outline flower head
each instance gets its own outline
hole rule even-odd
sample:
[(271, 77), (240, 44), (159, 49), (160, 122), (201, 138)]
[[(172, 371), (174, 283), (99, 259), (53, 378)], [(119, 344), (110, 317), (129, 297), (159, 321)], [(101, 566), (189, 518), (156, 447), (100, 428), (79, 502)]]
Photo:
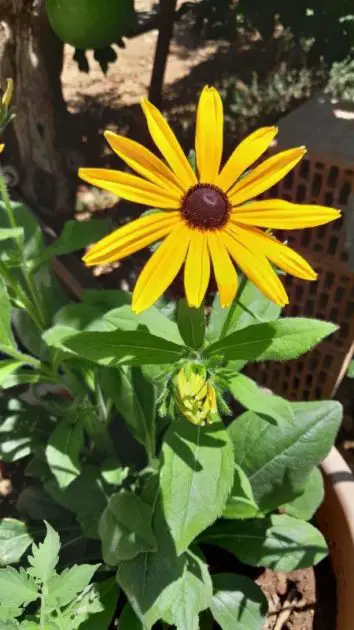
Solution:
[(176, 378), (175, 391), (175, 401), (182, 415), (191, 423), (197, 425), (202, 425), (212, 422), (217, 412), (216, 394), (215, 389), (207, 377), (206, 369), (202, 366), (194, 365), (191, 364), (181, 368)]
[(227, 307), (233, 300), (239, 285), (235, 265), (270, 299), (282, 306), (288, 303), (287, 294), (271, 263), (297, 277), (308, 280), (316, 280), (316, 273), (301, 256), (260, 228), (296, 229), (321, 225), (337, 218), (340, 211), (322, 206), (297, 204), (278, 199), (252, 200), (282, 179), (301, 159), (306, 151), (304, 146), (283, 151), (267, 159), (250, 171), (250, 167), (270, 146), (277, 132), (277, 127), (264, 127), (254, 132), (239, 144), (223, 166), (223, 105), (219, 94), (214, 88), (204, 87), (198, 105), (195, 143), (197, 168), (194, 172), (169, 125), (157, 108), (144, 98), (142, 106), (151, 136), (166, 161), (163, 161), (138, 143), (108, 131), (104, 134), (112, 148), (140, 177), (123, 172), (105, 169), (84, 168), (79, 171), (80, 178), (131, 201), (140, 203), (160, 210), (131, 222), (120, 228), (94, 245), (84, 257), (86, 265), (104, 264), (119, 260), (157, 241), (163, 241), (143, 269), (137, 281), (133, 295), (132, 307), (136, 314), (151, 306), (171, 284), (184, 263), (184, 282), (187, 301), (191, 307), (199, 307), (207, 290), (212, 267), (219, 290), (221, 305)]

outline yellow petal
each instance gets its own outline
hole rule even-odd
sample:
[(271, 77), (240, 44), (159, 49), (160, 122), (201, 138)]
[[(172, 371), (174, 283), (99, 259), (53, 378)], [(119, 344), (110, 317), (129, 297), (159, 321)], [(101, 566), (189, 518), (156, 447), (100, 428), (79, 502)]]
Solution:
[(149, 260), (143, 269), (136, 283), (133, 295), (132, 304), (132, 308), (135, 313), (139, 313), (150, 307), (164, 292), (174, 279), (179, 271), (185, 259), (190, 242), (191, 230), (182, 222), (177, 228), (173, 230), (154, 253)]
[(272, 142), (278, 131), (277, 127), (265, 127), (257, 130), (244, 139), (236, 148), (224, 166), (216, 181), (216, 185), (226, 192), (233, 186), (238, 178), (268, 149)]
[(219, 172), (223, 149), (223, 107), (221, 98), (217, 90), (206, 86), (201, 93), (197, 111), (196, 136), (195, 147), (196, 145), (196, 160), (199, 174), (199, 178), (201, 182), (215, 183)]
[(136, 176), (119, 171), (106, 169), (88, 168), (82, 168), (78, 170), (80, 178), (93, 185), (111, 192), (124, 199), (153, 207), (169, 209), (176, 209), (180, 207), (180, 196), (172, 191), (168, 193), (159, 186)]
[(144, 97), (141, 103), (147, 122), (150, 133), (156, 145), (184, 187), (185, 191), (197, 183), (197, 178), (184, 153), (174, 133), (165, 119), (157, 108)]
[(168, 193), (172, 191), (174, 195), (183, 196), (185, 191), (182, 184), (168, 166), (142, 145), (125, 137), (106, 130), (104, 135), (113, 150), (134, 170), (140, 175), (161, 187)]
[(304, 258), (292, 249), (277, 240), (266, 234), (256, 228), (246, 228), (239, 226), (235, 226), (235, 228), (231, 228), (233, 233), (241, 239), (249, 249), (261, 252), (277, 266), (288, 273), (299, 278), (307, 280), (316, 280), (317, 274)]
[(341, 214), (339, 210), (323, 206), (298, 204), (279, 199), (268, 199), (251, 202), (244, 206), (237, 207), (233, 209), (231, 220), (253, 226), (281, 229), (298, 229), (312, 227), (324, 224), (339, 218)]
[(216, 280), (220, 296), (220, 302), (222, 307), (226, 307), (229, 306), (235, 297), (238, 285), (238, 281), (236, 271), (224, 244), (223, 240), (222, 233), (218, 232), (208, 232), (208, 243)]
[(89, 249), (83, 258), (84, 262), (88, 266), (113, 262), (121, 259), (163, 238), (181, 222), (180, 216), (180, 212), (170, 212), (166, 213), (160, 212), (142, 217), (119, 228), (99, 241)]
[(5, 146), (4, 144), (0, 144), (0, 154), (2, 152)]
[(204, 298), (208, 285), (210, 277), (210, 259), (208, 247), (207, 234), (198, 230), (191, 231), (191, 239), (185, 266), (184, 279), (185, 288), (187, 301), (189, 306), (198, 308), (201, 304)]
[(285, 290), (280, 280), (265, 256), (261, 251), (254, 252), (249, 246), (249, 244), (244, 242), (240, 236), (236, 237), (232, 230), (228, 229), (223, 235), (225, 245), (228, 251), (236, 263), (243, 272), (260, 290), (269, 299), (282, 306), (288, 304), (288, 298)]
[(229, 192), (229, 196), (231, 203), (235, 206), (254, 198), (280, 181), (289, 171), (293, 169), (306, 153), (305, 147), (300, 147), (281, 152), (267, 159), (247, 175), (236, 183)]

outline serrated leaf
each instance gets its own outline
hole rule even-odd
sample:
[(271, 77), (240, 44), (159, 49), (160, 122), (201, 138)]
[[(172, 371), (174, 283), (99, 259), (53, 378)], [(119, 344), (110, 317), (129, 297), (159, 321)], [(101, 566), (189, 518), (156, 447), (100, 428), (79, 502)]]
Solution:
[(19, 626), (18, 622), (6, 620), (0, 620), (0, 630), (18, 630)]
[(80, 565), (75, 565), (65, 570), (59, 575), (52, 575), (47, 584), (48, 593), (47, 602), (50, 607), (55, 608), (60, 608), (70, 603), (80, 593), (87, 587), (100, 564), (93, 565), (85, 564)]
[(262, 630), (265, 624), (268, 606), (267, 601), (260, 588), (251, 580), (245, 576), (228, 573), (213, 575), (214, 593), (210, 607), (214, 618), (222, 630)]
[(32, 535), (28, 532), (26, 524), (18, 520), (10, 518), (1, 519), (0, 526), (0, 566), (17, 563), (21, 558), (24, 553), (33, 541)]
[(189, 307), (185, 299), (180, 299), (178, 303), (177, 314), (177, 321), (179, 330), (184, 343), (191, 348), (198, 349), (203, 345), (205, 334), (205, 319), (204, 304), (199, 308), (195, 308)]
[(32, 578), (23, 571), (18, 571), (12, 567), (7, 567), (9, 568), (0, 569), (0, 599), (1, 603), (11, 607), (19, 607), (36, 600), (39, 596), (36, 585)]
[(40, 257), (35, 262), (35, 266), (39, 266), (48, 261), (53, 257), (71, 253), (83, 248), (107, 234), (110, 227), (110, 221), (94, 219), (84, 221), (80, 221), (72, 220), (65, 223), (63, 230), (58, 238), (53, 244), (49, 246), (42, 252)]
[[(80, 630), (104, 630), (109, 627), (116, 613), (120, 589), (114, 576), (105, 580), (96, 585), (96, 590), (98, 595), (101, 611), (97, 611), (94, 615), (92, 610), (87, 619), (80, 626)], [(83, 605), (82, 601), (78, 608), (74, 607), (72, 611), (72, 615), (75, 619), (76, 617), (75, 609), (79, 615), (83, 610)], [(118, 630), (121, 630), (120, 625)], [(134, 630), (134, 628), (129, 629)]]
[(46, 460), (52, 473), (56, 479), (60, 488), (64, 489), (80, 474), (81, 468), (80, 455), (84, 442), (84, 433), (82, 424), (79, 419), (70, 420), (64, 419), (59, 423), (50, 437), (45, 452)]
[(123, 492), (111, 496), (107, 506), (101, 517), (99, 525), (99, 531), (102, 543), (102, 547), (103, 557), (106, 563), (112, 566), (118, 565), (122, 560), (129, 560), (144, 552), (151, 551), (156, 551), (157, 546), (157, 542), (151, 525), (153, 512), (150, 506), (136, 495), (128, 492)]
[(28, 561), (31, 566), (27, 571), (27, 573), (36, 579), (46, 584), (52, 576), (59, 559), (60, 543), (60, 539), (58, 533), (53, 529), (49, 523), (45, 522), (47, 532), (44, 541), (37, 545), (33, 543), (31, 550), (32, 554), (28, 556)]
[(274, 514), (267, 518), (243, 521), (221, 522), (208, 530), (202, 537), (203, 542), (219, 546), (234, 554), (241, 562), (255, 566), (267, 567), (277, 571), (287, 572), (312, 566), (324, 559), (328, 553), (326, 542), (322, 534), (315, 527), (308, 523), (291, 517), (287, 515), (280, 515)]
[(234, 466), (234, 476), (233, 485), (222, 515), (223, 518), (232, 519), (246, 519), (256, 517), (259, 512), (259, 508), (254, 499), (251, 485), (247, 477), (241, 467), (236, 464)]
[(11, 620), (11, 619), (15, 620), (16, 618), (21, 616), (23, 613), (23, 608), (20, 606), (9, 606), (5, 603), (0, 603), (0, 630), (2, 626), (2, 622)]
[(253, 380), (242, 374), (239, 374), (230, 380), (228, 386), (231, 393), (236, 400), (245, 408), (265, 416), (268, 416), (273, 419), (280, 422), (284, 419), (294, 419), (294, 412), (290, 404), (284, 399), (279, 396), (274, 395), (264, 392)]
[(229, 426), (228, 431), (234, 447), (235, 462), (242, 468), (250, 481), (255, 499), (261, 510), (271, 510), (299, 496), (313, 467), (319, 464), (329, 451), (333, 444), (342, 419), (342, 407), (337, 401), (322, 401), (318, 402), (291, 403), (295, 416), (293, 420), (288, 419), (274, 425), (252, 412), (247, 412), (238, 418)]
[(316, 466), (311, 472), (306, 481), (302, 494), (293, 500), (293, 501), (282, 506), (282, 509), (289, 515), (296, 518), (308, 521), (312, 518), (321, 504), (324, 498), (324, 486), (322, 474)]
[(184, 356), (186, 349), (183, 347), (146, 332), (134, 331), (123, 331), (117, 330), (113, 332), (84, 332), (63, 340), (62, 345), (79, 356), (106, 366), (130, 365), (157, 364), (174, 363)]
[(221, 422), (205, 427), (197, 427), (185, 421), (172, 423), (165, 436), (163, 447), (163, 462), (160, 475), (160, 481), (163, 507), (166, 519), (176, 545), (177, 554), (182, 553), (200, 532), (217, 519), (222, 513), (233, 482), (233, 463), (232, 448), (224, 427)]
[(303, 318), (284, 318), (277, 321), (252, 325), (225, 337), (209, 346), (205, 351), (207, 357), (222, 356), (226, 361), (233, 360), (262, 361), (269, 360), (281, 361), (295, 359), (310, 350), (326, 337), (337, 330), (338, 326), (329, 322)]

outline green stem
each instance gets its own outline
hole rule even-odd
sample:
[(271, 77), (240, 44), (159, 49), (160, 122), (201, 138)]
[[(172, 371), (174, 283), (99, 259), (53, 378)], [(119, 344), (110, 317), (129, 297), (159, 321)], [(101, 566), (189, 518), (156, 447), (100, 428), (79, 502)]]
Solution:
[(40, 625), (39, 623), (40, 630), (45, 630), (45, 601), (47, 593), (47, 590), (44, 584), (43, 584), (41, 596), (40, 616)]
[(227, 316), (224, 323), (219, 339), (222, 339), (227, 333), (235, 311), (248, 280), (244, 274), (240, 283), (237, 295), (230, 308)]
[[(22, 273), (32, 299), (36, 312), (36, 322), (40, 329), (45, 329), (46, 326), (45, 319), (40, 299), (37, 293), (37, 289), (33, 280), (33, 279), (27, 269), (23, 260), (23, 252), (19, 240), (15, 237), (15, 241), (19, 250), (22, 262), (21, 269)], [(11, 203), (4, 178), (0, 171), (0, 194), (3, 200), (10, 227), (15, 228), (17, 227), (16, 218)]]
[(35, 368), (39, 370), (41, 367), (41, 362), (38, 360), (28, 355), (18, 351), (15, 349), (8, 346), (0, 345), (0, 351), (16, 360), (20, 361)]

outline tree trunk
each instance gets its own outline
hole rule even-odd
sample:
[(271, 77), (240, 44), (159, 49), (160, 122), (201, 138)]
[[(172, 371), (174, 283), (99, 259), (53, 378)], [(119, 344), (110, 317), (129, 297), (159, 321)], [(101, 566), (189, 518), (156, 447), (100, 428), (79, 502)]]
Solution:
[(16, 116), (9, 128), (9, 133), (6, 139), (7, 153), (18, 173), (18, 186), (20, 193), (29, 204), (41, 213), (50, 214), (50, 221), (55, 226), (62, 225), (63, 221), (73, 214), (76, 185), (76, 166), (73, 162), (75, 139), (70, 118), (62, 94), (60, 77), (63, 63), (63, 45), (56, 37), (49, 25), (44, 7), (44, 0), (0, 0), (0, 18), (5, 24), (0, 41), (0, 78), (3, 86), (6, 77), (12, 77), (15, 85), (14, 101)]

